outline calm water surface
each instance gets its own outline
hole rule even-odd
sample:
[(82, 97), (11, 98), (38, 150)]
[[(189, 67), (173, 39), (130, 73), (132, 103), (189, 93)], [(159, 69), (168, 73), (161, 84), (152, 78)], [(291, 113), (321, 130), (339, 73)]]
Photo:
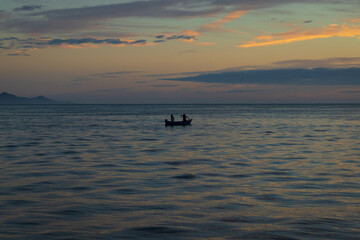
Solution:
[[(31, 240), (48, 239), (360, 239), (360, 105), (68, 105), (50, 106), (2, 105), (0, 109), (0, 239), (27, 239)], [(194, 119), (192, 126), (164, 127), (164, 120), (172, 113), (180, 120), (180, 114), (185, 113)]]

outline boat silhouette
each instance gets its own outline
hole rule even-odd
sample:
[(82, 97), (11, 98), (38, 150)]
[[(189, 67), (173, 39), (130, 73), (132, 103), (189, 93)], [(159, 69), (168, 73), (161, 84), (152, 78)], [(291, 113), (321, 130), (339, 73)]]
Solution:
[(185, 121), (168, 121), (166, 118), (165, 121), (165, 126), (182, 126), (191, 125), (192, 119), (189, 119)]

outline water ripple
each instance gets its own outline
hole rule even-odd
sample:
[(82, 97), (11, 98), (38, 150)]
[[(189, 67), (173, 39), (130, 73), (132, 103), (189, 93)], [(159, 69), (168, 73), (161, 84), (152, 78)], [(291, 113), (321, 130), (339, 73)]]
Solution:
[[(71, 105), (67, 106), (0, 106), (0, 239), (18, 240), (59, 239), (99, 239), (103, 240), (122, 239), (360, 239), (360, 164), (359, 160), (360, 138), (360, 105), (130, 105)], [(190, 128), (165, 128), (162, 121), (172, 112), (185, 112), (196, 120)]]

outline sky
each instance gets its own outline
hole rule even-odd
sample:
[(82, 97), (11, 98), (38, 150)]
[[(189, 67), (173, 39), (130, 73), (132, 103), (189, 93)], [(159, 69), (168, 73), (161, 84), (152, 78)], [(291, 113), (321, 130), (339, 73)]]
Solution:
[(160, 103), (360, 103), (360, 0), (147, 0), (1, 0), (0, 9), (0, 92), (6, 92), (25, 97), (45, 96), (60, 100), (81, 103), (112, 103), (117, 104)]

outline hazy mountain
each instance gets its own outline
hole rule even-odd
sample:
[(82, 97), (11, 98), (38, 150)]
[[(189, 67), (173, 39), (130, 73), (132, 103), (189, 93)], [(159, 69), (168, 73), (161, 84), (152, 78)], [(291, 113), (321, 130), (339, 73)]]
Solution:
[(15, 95), (7, 93), (8, 92), (4, 92), (0, 94), (0, 104), (69, 104), (65, 102), (56, 101), (52, 99), (47, 98), (43, 96), (40, 96), (32, 98), (19, 97)]

